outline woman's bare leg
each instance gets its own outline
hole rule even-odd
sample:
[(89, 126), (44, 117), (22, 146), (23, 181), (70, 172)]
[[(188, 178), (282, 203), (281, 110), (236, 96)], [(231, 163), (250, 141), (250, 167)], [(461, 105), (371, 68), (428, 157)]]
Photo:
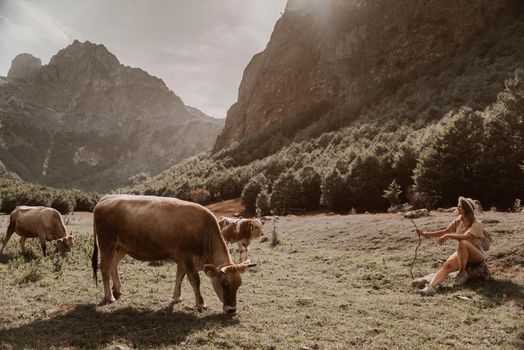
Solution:
[(464, 271), (468, 262), (480, 262), (484, 261), (484, 257), (480, 251), (470, 242), (465, 240), (459, 240), (457, 246), (457, 252), (459, 267), (459, 271)]
[(437, 272), (430, 283), (432, 287), (436, 287), (446, 279), (449, 274), (450, 273), (458, 270), (459, 266), (458, 260), (457, 253), (453, 253), (447, 260), (443, 265)]

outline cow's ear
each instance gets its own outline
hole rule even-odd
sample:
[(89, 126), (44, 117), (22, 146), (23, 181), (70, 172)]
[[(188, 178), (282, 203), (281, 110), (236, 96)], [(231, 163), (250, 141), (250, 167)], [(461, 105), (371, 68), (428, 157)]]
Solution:
[(211, 264), (207, 264), (205, 265), (204, 266), (204, 271), (207, 276), (212, 278), (213, 277), (217, 276), (219, 273), (219, 271), (217, 267)]

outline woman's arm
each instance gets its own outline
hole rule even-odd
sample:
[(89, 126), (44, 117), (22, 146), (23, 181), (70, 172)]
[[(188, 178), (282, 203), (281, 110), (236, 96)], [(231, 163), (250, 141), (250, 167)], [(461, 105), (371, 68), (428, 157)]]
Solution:
[(441, 237), (451, 232), (448, 228), (442, 230), (430, 232), (425, 232), (419, 229), (417, 229), (417, 233), (427, 238), (436, 237)]
[(450, 234), (445, 234), (440, 237), (437, 241), (438, 246), (439, 245), (441, 245), (448, 239), (454, 239), (458, 241), (462, 240), (467, 239), (467, 238), (466, 234), (456, 234), (448, 233)]

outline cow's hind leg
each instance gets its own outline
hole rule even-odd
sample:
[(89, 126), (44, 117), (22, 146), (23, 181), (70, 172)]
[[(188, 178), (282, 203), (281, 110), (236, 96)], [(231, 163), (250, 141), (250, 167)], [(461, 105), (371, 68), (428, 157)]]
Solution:
[(113, 283), (113, 287), (112, 292), (115, 299), (119, 299), (121, 295), (121, 284), (118, 273), (118, 265), (122, 259), (126, 254), (125, 252), (116, 250), (113, 256), (113, 260), (111, 268), (111, 276)]
[(205, 309), (207, 309), (200, 291), (200, 279), (197, 271), (193, 268), (189, 269), (186, 269), (186, 273), (194, 292), (195, 296), (197, 310), (201, 312)]
[(115, 253), (115, 252), (113, 247), (107, 248), (101, 248), (99, 245), (100, 249), (100, 269), (102, 277), (104, 288), (104, 303), (110, 303), (116, 300), (115, 299), (112, 294), (110, 286), (110, 280), (111, 270)]
[(179, 264), (177, 264), (176, 276), (176, 280), (173, 297), (173, 303), (177, 303), (181, 302), (181, 284), (185, 276), (185, 271), (183, 267)]

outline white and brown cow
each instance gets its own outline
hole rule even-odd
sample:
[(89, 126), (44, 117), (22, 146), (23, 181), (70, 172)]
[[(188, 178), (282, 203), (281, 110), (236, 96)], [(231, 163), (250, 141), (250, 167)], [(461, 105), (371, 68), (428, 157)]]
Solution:
[(248, 258), (249, 247), (251, 240), (263, 236), (264, 234), (262, 227), (263, 223), (260, 219), (245, 219), (226, 217), (221, 217), (219, 220), (219, 224), (223, 238), (230, 244), (237, 243), (241, 261)]
[[(223, 311), (230, 313), (236, 312), (236, 295), (241, 282), (240, 274), (249, 267), (249, 263), (234, 264), (220, 232), (216, 218), (209, 210), (198, 204), (171, 198), (148, 196), (118, 195), (104, 196), (96, 206), (94, 212), (94, 234), (95, 238), (92, 263), (95, 280), (98, 267), (98, 250), (100, 250), (100, 266), (104, 287), (104, 302), (111, 302), (121, 296), (121, 284), (118, 274), (118, 264), (126, 254), (138, 260), (145, 261), (171, 260), (177, 263), (176, 281), (173, 298), (174, 303), (180, 301), (180, 285), (186, 273), (195, 293), (197, 310), (201, 311), (206, 307), (200, 291), (199, 271), (204, 271), (211, 280), (214, 290), (223, 304)], [(110, 287), (110, 277), (113, 282), (112, 291)]]
[(56, 240), (57, 249), (62, 252), (70, 251), (74, 243), (74, 236), (68, 235), (60, 213), (56, 209), (40, 206), (18, 206), (10, 213), (10, 221), (0, 253), (0, 255), (14, 232), (21, 236), (20, 243), (22, 253), (25, 253), (25, 243), (27, 238), (33, 238), (38, 237), (44, 256), (47, 256), (46, 241)]

